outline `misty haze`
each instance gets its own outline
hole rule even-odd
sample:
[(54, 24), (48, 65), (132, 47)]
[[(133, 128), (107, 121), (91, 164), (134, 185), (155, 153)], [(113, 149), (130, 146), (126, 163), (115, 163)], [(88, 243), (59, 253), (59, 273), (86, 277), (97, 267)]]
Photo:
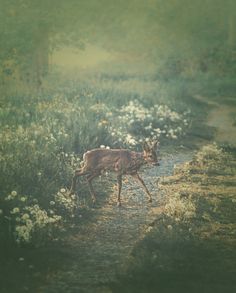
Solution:
[(235, 292), (236, 256), (236, 1), (232, 0), (66, 0), (0, 0), (0, 241), (0, 292), (7, 293), (27, 292), (110, 293)]

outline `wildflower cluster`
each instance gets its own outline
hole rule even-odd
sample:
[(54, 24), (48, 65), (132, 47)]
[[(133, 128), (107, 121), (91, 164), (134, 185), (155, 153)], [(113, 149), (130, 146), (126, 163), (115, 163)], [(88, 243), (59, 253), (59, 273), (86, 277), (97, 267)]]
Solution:
[(56, 205), (58, 209), (63, 210), (60, 212), (65, 214), (65, 213), (70, 217), (72, 218), (75, 217), (75, 212), (77, 208), (77, 200), (76, 195), (72, 194), (73, 195), (69, 195), (65, 188), (63, 188), (58, 191), (54, 198), (55, 198), (55, 201), (51, 201), (50, 204), (52, 206)]
[[(52, 237), (54, 233), (63, 227), (63, 224), (66, 220), (66, 212), (69, 217), (73, 217), (77, 206), (75, 198), (64, 198), (66, 193), (65, 189), (61, 189), (55, 197), (55, 201), (50, 201), (47, 209), (41, 207), (37, 199), (33, 198), (30, 196), (23, 196), (14, 191), (7, 195), (4, 200), (7, 204), (5, 210), (1, 210), (4, 217), (8, 220), (9, 226), (13, 232), (16, 242), (21, 243), (33, 243), (38, 245), (37, 241), (42, 243), (48, 239), (48, 237)], [(63, 212), (59, 209), (57, 205), (64, 208)]]
[[(43, 209), (37, 204), (33, 205), (24, 207), (20, 213), (20, 210), (13, 214), (19, 215), (15, 219), (16, 223), (15, 230), (16, 242), (23, 242), (27, 243), (31, 242), (35, 242), (34, 236), (39, 241), (39, 235), (41, 235), (40, 241), (44, 240), (48, 236), (52, 233), (52, 230), (56, 228), (60, 223), (62, 217), (58, 215), (49, 215), (47, 211)], [(43, 233), (42, 235), (42, 231), (44, 231)]]
[(190, 111), (187, 111), (182, 114), (172, 111), (167, 105), (154, 105), (153, 107), (147, 108), (137, 100), (129, 102), (127, 105), (115, 110), (112, 112), (110, 111), (106, 113), (106, 119), (101, 120), (99, 126), (107, 128), (114, 140), (114, 143), (122, 142), (127, 145), (135, 145), (141, 142), (146, 138), (160, 139), (165, 138), (172, 139), (176, 139), (183, 135), (185, 130), (189, 123), (187, 117)]

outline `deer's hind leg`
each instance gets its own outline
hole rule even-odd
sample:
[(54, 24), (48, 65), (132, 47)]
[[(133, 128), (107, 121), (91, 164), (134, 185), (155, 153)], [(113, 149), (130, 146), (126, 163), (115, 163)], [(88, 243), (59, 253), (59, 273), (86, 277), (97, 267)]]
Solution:
[(122, 187), (122, 175), (117, 175), (117, 179), (118, 189), (118, 193), (117, 206), (121, 206), (121, 200), (120, 196)]
[(148, 196), (149, 202), (152, 202), (152, 199), (151, 194), (145, 184), (143, 180), (139, 175), (140, 174), (136, 173), (131, 175), (135, 180), (139, 182), (145, 191)]

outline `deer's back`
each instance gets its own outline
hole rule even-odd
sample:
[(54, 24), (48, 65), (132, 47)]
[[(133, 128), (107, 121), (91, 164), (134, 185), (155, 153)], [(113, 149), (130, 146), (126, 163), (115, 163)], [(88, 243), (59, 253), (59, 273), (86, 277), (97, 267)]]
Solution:
[(121, 149), (95, 149), (90, 151), (89, 151), (84, 154), (84, 167), (85, 167), (87, 171), (95, 172), (106, 171), (106, 170), (124, 173), (126, 173), (130, 172), (132, 168), (134, 168), (135, 163), (133, 159), (134, 155), (135, 152), (129, 151), (131, 150)]

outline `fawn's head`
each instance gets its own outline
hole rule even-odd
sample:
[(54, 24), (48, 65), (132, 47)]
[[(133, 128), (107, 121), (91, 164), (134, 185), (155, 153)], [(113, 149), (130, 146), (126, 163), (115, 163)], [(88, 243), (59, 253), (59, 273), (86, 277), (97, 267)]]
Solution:
[(153, 141), (155, 142), (144, 142), (143, 147), (143, 154), (144, 158), (147, 162), (152, 164), (155, 165), (159, 166), (159, 162), (157, 156), (157, 150), (159, 143), (158, 141)]

